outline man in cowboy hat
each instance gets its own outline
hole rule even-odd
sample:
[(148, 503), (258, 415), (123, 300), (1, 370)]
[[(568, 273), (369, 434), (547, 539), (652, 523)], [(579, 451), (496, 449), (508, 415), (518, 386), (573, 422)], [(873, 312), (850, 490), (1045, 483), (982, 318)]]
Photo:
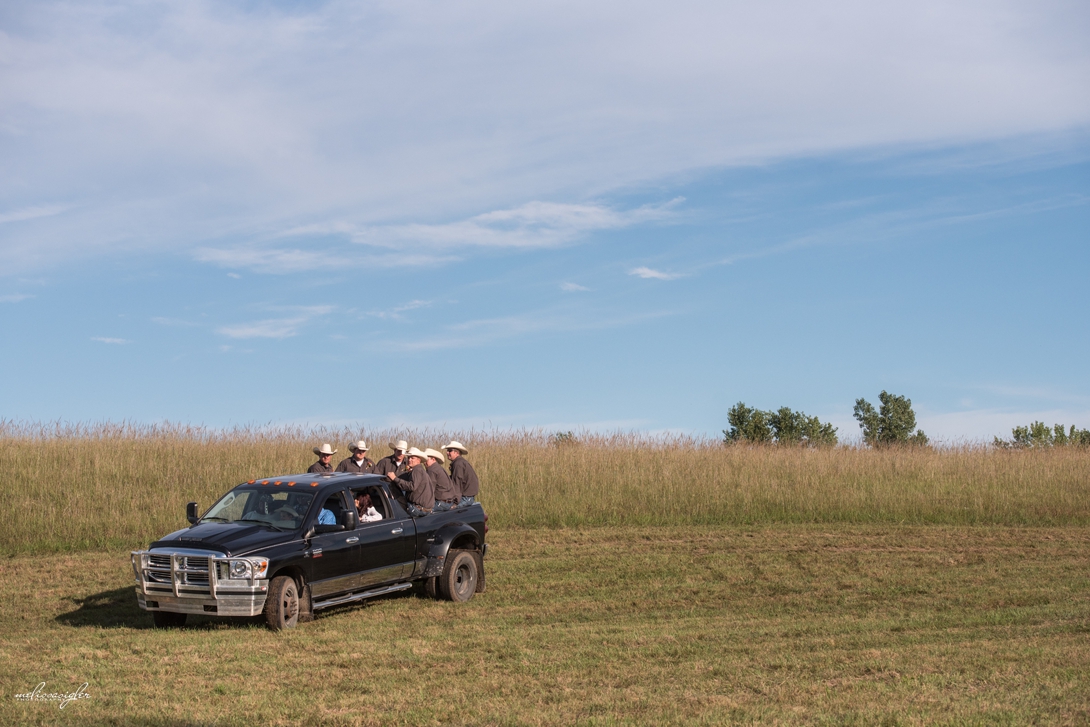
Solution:
[(353, 452), (353, 456), (344, 459), (337, 466), (335, 471), (359, 474), (370, 474), (375, 464), (366, 455), (368, 448), (365, 440), (360, 440), (349, 445), (349, 450)]
[(399, 475), (407, 469), (407, 460), (404, 453), (410, 448), (405, 440), (401, 440), (396, 442), (392, 442), (388, 445), (394, 452), (390, 455), (379, 460), (377, 464), (372, 468), (372, 473), (385, 476), (391, 473)]
[(460, 498), (459, 506), (465, 506), (473, 503), (479, 492), (479, 482), (477, 474), (465, 457), (468, 451), (460, 442), (452, 440), (449, 444), (444, 447), (450, 460), (451, 477)]
[(452, 509), (458, 505), (460, 498), (460, 492), (453, 483), (442, 465), (445, 461), (444, 456), (439, 451), (429, 448), (424, 451), (426, 458), (425, 464), (427, 471), (432, 480), (436, 500), (435, 505), (435, 511), (446, 511)]
[(425, 515), (432, 512), (435, 504), (434, 489), (431, 479), (422, 463), (426, 458), (424, 453), (415, 447), (406, 451), (407, 469), (399, 475), (392, 472), (386, 474), (387, 478), (392, 482), (396, 483), (408, 497), (408, 511), (415, 516)]
[(330, 443), (324, 443), (319, 447), (314, 447), (312, 451), (319, 457), (319, 460), (310, 466), (307, 472), (313, 474), (333, 473), (333, 467), (331, 463), (332, 456), (337, 453), (337, 450), (331, 448)]

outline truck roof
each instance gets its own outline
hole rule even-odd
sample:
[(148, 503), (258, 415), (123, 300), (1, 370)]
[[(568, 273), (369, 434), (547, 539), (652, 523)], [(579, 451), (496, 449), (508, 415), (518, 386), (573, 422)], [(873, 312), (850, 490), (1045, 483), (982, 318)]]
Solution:
[(349, 473), (332, 473), (312, 474), (306, 473), (304, 474), (283, 475), (266, 478), (259, 478), (243, 483), (237, 486), (256, 485), (279, 489), (304, 489), (319, 488), (324, 490), (328, 486), (343, 486), (357, 480), (361, 485), (368, 484), (372, 485), (387, 482), (387, 479), (378, 475)]

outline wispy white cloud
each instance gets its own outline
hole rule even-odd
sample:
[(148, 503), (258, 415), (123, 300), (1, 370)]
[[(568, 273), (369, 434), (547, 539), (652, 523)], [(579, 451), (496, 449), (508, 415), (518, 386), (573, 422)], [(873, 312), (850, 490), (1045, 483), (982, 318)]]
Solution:
[(200, 324), (194, 322), (185, 320), (165, 317), (154, 317), (150, 320), (159, 325), (174, 327), (195, 327)]
[(227, 272), (227, 277), (234, 279), (240, 279), (241, 277), (242, 276), (236, 273), (230, 272), (228, 274)]
[(0, 213), (0, 224), (30, 220), (53, 216), (59, 214), (68, 208), (62, 205), (45, 205), (43, 206), (36, 206)]
[[(981, 209), (977, 200), (951, 196), (938, 198), (919, 204), (854, 215), (850, 219), (814, 228), (804, 234), (796, 235), (755, 249), (745, 250), (693, 267), (699, 270), (751, 260), (765, 258), (814, 247), (864, 244), (897, 239), (922, 231), (954, 226), (984, 220), (1031, 214), (1090, 205), (1090, 196), (1078, 194), (1065, 194), (1055, 197), (1034, 199), (1019, 203)], [(863, 207), (870, 199), (852, 200)]]
[(403, 320), (406, 312), (423, 308), (427, 308), (432, 306), (433, 302), (424, 300), (412, 300), (406, 303), (387, 310), (382, 310), (368, 311), (363, 315), (382, 319)]
[(568, 292), (586, 292), (591, 290), (590, 288), (574, 283), (569, 282), (565, 282), (560, 284), (561, 290)]
[(106, 337), (91, 337), (90, 341), (91, 340), (102, 343), (109, 344), (122, 345), (130, 343), (130, 341), (125, 339), (120, 338)]
[[(498, 210), (447, 223), (423, 224), (359, 225), (347, 222), (319, 223), (293, 227), (278, 234), (268, 241), (221, 248), (201, 247), (194, 252), (197, 260), (227, 267), (244, 268), (263, 273), (288, 273), (324, 269), (378, 267), (432, 267), (459, 260), (481, 249), (534, 249), (558, 247), (572, 243), (591, 233), (670, 219), (683, 198), (675, 198), (662, 204), (647, 205), (632, 209), (616, 209), (600, 204), (570, 204), (531, 202), (512, 209)], [(307, 246), (277, 247), (276, 240), (306, 238)]]
[(334, 310), (334, 306), (279, 306), (280, 310), (293, 311), (295, 315), (284, 317), (264, 319), (252, 322), (222, 326), (215, 330), (218, 334), (237, 339), (250, 339), (257, 338), (280, 339), (293, 337), (299, 334), (302, 329), (316, 318), (329, 314)]
[(646, 279), (669, 280), (674, 280), (685, 276), (684, 274), (676, 273), (670, 273), (657, 270), (647, 267), (637, 267), (629, 271), (629, 274), (635, 276)]
[(632, 315), (589, 315), (584, 311), (574, 313), (563, 311), (540, 311), (531, 313), (493, 318), (471, 320), (445, 326), (439, 333), (394, 343), (396, 350), (411, 352), (476, 347), (497, 341), (536, 333), (553, 332), (566, 332), (609, 329), (633, 325), (674, 315), (673, 311), (661, 311)]
[(0, 295), (0, 302), (16, 303), (35, 297), (29, 294), (16, 293), (14, 294), (8, 294)]
[[(5, 56), (19, 59), (19, 72), (5, 78), (0, 146), (6, 166), (2, 189), (23, 200), (62, 194), (73, 206), (63, 215), (46, 206), (14, 209), (9, 240), (0, 247), (0, 271), (51, 267), (57, 258), (115, 254), (120, 250), (222, 248), (225, 240), (265, 240), (277, 230), (310, 226), (334, 230), (341, 219), (375, 247), (401, 251), (407, 244), (439, 249), (554, 246), (572, 240), (563, 219), (538, 230), (519, 216), (549, 214), (523, 206), (527, 199), (576, 202), (702, 169), (837, 151), (976, 141), (1085, 128), (1090, 121), (1090, 47), (1085, 42), (1088, 13), (1080, 4), (1053, 0), (921, 0), (911, 5), (834, 0), (814, 6), (702, 1), (657, 6), (513, 4), (492, 0), (447, 6), (337, 2), (291, 5), (212, 3), (44, 2), (22, 4), (18, 21), (4, 26)], [(280, 256), (249, 256), (247, 268), (285, 270), (293, 261), (289, 249)], [(506, 210), (497, 216), (465, 217), (475, 210)], [(577, 229), (602, 229), (584, 215)], [(322, 248), (312, 240), (292, 247)]]
[[(355, 243), (400, 249), (421, 246), (428, 249), (459, 250), (467, 248), (545, 248), (565, 245), (590, 232), (620, 229), (647, 222), (663, 220), (673, 215), (673, 209), (684, 200), (677, 198), (663, 204), (643, 206), (628, 210), (619, 210), (596, 204), (566, 204), (535, 201), (510, 209), (498, 210), (474, 216), (468, 219), (441, 224), (409, 224), (355, 228), (341, 225), (337, 230), (348, 234)], [(315, 230), (301, 228), (308, 233)]]
[(310, 320), (305, 317), (296, 317), (292, 318), (267, 319), (249, 323), (224, 326), (217, 329), (217, 333), (233, 338), (241, 339), (260, 338), (281, 339), (296, 336), (301, 328)]
[(344, 265), (344, 261), (311, 250), (267, 248), (249, 244), (230, 248), (198, 248), (195, 252), (195, 257), (198, 261), (211, 263), (224, 267), (249, 269), (261, 273), (280, 273), (305, 272), (322, 269), (329, 269)]
[(265, 244), (253, 243), (223, 248), (198, 248), (194, 255), (198, 261), (211, 263), (222, 267), (246, 269), (265, 274), (283, 274), (344, 269), (419, 267), (435, 267), (458, 260), (456, 255), (425, 254), (418, 252), (376, 254), (364, 251), (357, 247), (348, 247), (327, 241), (307, 248), (279, 248)]

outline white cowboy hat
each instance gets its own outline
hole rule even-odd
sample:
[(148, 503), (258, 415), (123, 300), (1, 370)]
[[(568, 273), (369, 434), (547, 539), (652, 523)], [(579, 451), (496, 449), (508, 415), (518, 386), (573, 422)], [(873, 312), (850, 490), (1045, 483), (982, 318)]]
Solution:
[(400, 441), (388, 443), (388, 445), (391, 449), (396, 450), (400, 450), (405, 453), (409, 448), (408, 443), (404, 440), (398, 440)]
[(314, 447), (312, 451), (317, 455), (331, 455), (336, 454), (338, 450), (332, 449), (330, 444), (324, 442), (319, 449), (319, 447)]
[(360, 440), (356, 442), (349, 445), (348, 449), (353, 452), (357, 451), (361, 451), (365, 452), (368, 451), (368, 446), (364, 440)]
[(424, 452), (425, 456), (433, 458), (441, 462), (445, 462), (445, 456), (440, 452), (436, 450), (431, 448), (427, 448)]
[(444, 451), (454, 449), (459, 451), (463, 454), (468, 454), (468, 449), (458, 441), (453, 440), (442, 448)]
[(412, 446), (406, 453), (406, 457), (417, 457), (422, 460), (426, 458), (426, 454), (417, 448)]

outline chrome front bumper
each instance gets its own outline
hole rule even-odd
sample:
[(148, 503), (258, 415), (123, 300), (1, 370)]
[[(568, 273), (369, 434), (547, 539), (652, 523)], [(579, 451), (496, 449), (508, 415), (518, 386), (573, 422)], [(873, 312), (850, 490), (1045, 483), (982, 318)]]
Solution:
[(205, 551), (182, 549), (156, 549), (148, 551), (135, 551), (130, 555), (135, 579), (138, 604), (144, 610), (234, 616), (254, 616), (262, 613), (267, 595), (269, 580), (256, 578), (242, 579), (228, 579), (230, 558)]

